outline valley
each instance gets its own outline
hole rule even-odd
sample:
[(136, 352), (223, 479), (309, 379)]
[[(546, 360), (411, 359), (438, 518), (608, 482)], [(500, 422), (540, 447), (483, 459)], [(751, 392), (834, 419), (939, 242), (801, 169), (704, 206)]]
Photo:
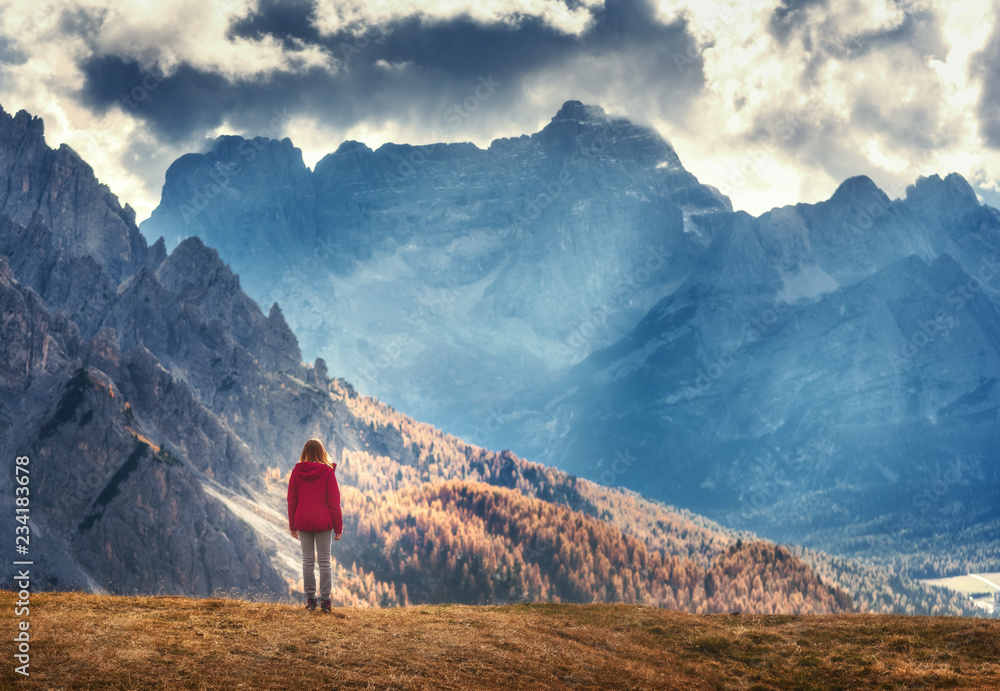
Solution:
[[(278, 300), (309, 358), (317, 355), (360, 390), (479, 446), (510, 449), (521, 457), (706, 515), (719, 523), (779, 541), (890, 564), (915, 578), (997, 568), (1000, 510), (990, 498), (1000, 489), (1000, 282), (1000, 211), (984, 204), (960, 174), (924, 177), (888, 195), (865, 176), (849, 177), (826, 202), (780, 207), (753, 218), (685, 170), (675, 151), (654, 129), (571, 100), (536, 134), (496, 140), (487, 148), (453, 144), (369, 147), (348, 141), (309, 171), (291, 141), (253, 140), (254, 161), (237, 153), (249, 142), (223, 137), (206, 153), (183, 156), (169, 169), (161, 203), (141, 228), (150, 238), (163, 235), (169, 246), (192, 234), (215, 246), (257, 301)], [(195, 215), (184, 210), (219, 170), (227, 171), (226, 186)], [(418, 161), (420, 175), (396, 176), (397, 161)], [(285, 183), (276, 196), (264, 182), (272, 169)]]
[[(625, 602), (701, 612), (830, 613), (854, 611), (968, 615), (975, 609), (957, 593), (919, 584), (915, 575), (946, 575), (957, 557), (934, 553), (933, 545), (906, 541), (906, 549), (845, 556), (822, 549), (828, 540), (768, 541), (742, 526), (737, 530), (690, 510), (700, 506), (697, 495), (681, 494), (675, 504), (657, 500), (657, 484), (647, 483), (643, 495), (627, 488), (629, 478), (649, 470), (647, 445), (621, 445), (595, 481), (494, 448), (515, 426), (503, 407), (496, 407), (470, 443), (359, 392), (319, 357), (307, 365), (282, 305), (273, 303), (266, 313), (242, 290), (242, 277), (198, 237), (187, 238), (168, 252), (163, 239), (147, 245), (130, 214), (67, 146), (52, 150), (44, 142), (44, 123), (24, 112), (0, 115), (0, 171), (10, 183), (0, 201), (0, 296), (4, 306), (0, 447), (31, 457), (38, 468), (37, 482), (65, 499), (32, 515), (45, 540), (37, 563), (42, 589), (211, 596), (220, 592), (279, 601), (297, 597), (295, 543), (282, 532), (284, 481), (303, 438), (325, 438), (339, 465), (348, 529), (337, 558), (338, 605), (372, 607), (427, 603)], [(793, 448), (809, 454), (832, 443), (827, 433), (803, 420)], [(703, 230), (732, 243), (735, 231), (727, 210), (698, 217)], [(598, 377), (560, 394), (553, 420), (592, 388), (615, 382), (615, 377)], [(955, 485), (991, 483), (992, 466), (978, 461), (949, 479)], [(980, 535), (994, 507), (968, 502), (961, 514)], [(641, 248), (632, 282), (651, 281), (660, 261)], [(825, 307), (795, 305), (774, 320), (774, 333), (790, 329), (789, 317)], [(676, 488), (704, 486), (702, 478), (670, 471)], [(597, 351), (572, 371), (594, 373), (607, 352)], [(546, 136), (563, 136), (582, 125), (568, 116)], [(765, 361), (755, 342), (742, 358)], [(665, 306), (696, 289), (676, 288)], [(615, 437), (611, 433), (592, 442), (594, 452)], [(605, 428), (580, 414), (592, 434)], [(975, 313), (991, 319), (988, 304), (980, 302)], [(424, 312), (428, 324), (443, 312)], [(711, 397), (730, 386), (722, 379)], [(467, 304), (450, 297), (440, 305)]]

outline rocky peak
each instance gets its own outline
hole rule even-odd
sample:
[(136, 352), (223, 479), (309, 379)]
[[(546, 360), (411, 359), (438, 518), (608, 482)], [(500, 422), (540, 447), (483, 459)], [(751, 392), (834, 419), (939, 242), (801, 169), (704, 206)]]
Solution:
[(90, 255), (103, 264), (115, 280), (119, 281), (145, 262), (146, 245), (134, 222), (134, 211), (121, 206), (118, 200), (95, 176), (92, 169), (69, 146), (61, 145), (57, 151), (48, 147), (44, 139), (44, 126), (41, 119), (20, 111), (12, 118), (0, 109), (0, 171), (0, 211), (26, 227), (38, 212), (47, 227), (52, 231), (55, 246), (77, 256)]
[(250, 175), (262, 180), (270, 180), (275, 174), (292, 175), (299, 182), (308, 177), (308, 169), (304, 163), (301, 150), (295, 147), (289, 138), (278, 140), (259, 137), (249, 139), (236, 135), (224, 135), (216, 138), (205, 152), (185, 154), (173, 162), (167, 170), (163, 195), (180, 194), (189, 206), (190, 215), (199, 215), (208, 202), (221, 194), (239, 194), (239, 190), (233, 185), (234, 178)]
[(974, 190), (964, 177), (957, 173), (952, 172), (943, 179), (937, 174), (927, 177), (921, 176), (914, 183), (906, 188), (906, 199), (909, 201), (921, 196), (933, 198), (935, 202), (940, 202), (953, 207), (978, 207), (979, 203)]
[(895, 213), (888, 197), (869, 177), (862, 175), (846, 179), (828, 200), (814, 205), (797, 205), (798, 209), (806, 216), (807, 223), (814, 222), (823, 230), (822, 237), (819, 241), (823, 247), (828, 243), (845, 243), (852, 246), (878, 236)]
[(943, 179), (936, 174), (928, 177), (920, 177), (914, 184), (907, 187), (904, 207), (912, 211), (914, 215), (931, 222), (942, 229), (959, 227), (958, 220), (962, 217), (981, 208), (976, 194), (965, 178), (956, 173), (951, 173)]
[(596, 122), (606, 122), (608, 118), (604, 109), (599, 106), (594, 106), (586, 105), (579, 101), (575, 100), (567, 100), (552, 119), (552, 123), (564, 120), (571, 120), (579, 123)]
[(882, 190), (867, 176), (861, 175), (846, 179), (836, 190), (827, 203), (835, 205), (862, 205), (873, 202), (882, 202), (887, 205), (889, 200)]
[(40, 142), (44, 142), (44, 123), (42, 118), (30, 115), (26, 110), (19, 110), (13, 117), (8, 114), (0, 106), (0, 131), (9, 129), (27, 135)]
[(246, 348), (259, 360), (265, 369), (277, 371), (297, 371), (301, 369), (301, 354), (296, 338), (287, 324), (278, 305), (274, 304), (266, 318), (258, 305), (241, 290), (239, 278), (220, 258), (216, 250), (206, 246), (197, 236), (186, 239), (165, 259), (156, 272), (158, 280), (184, 303), (197, 306), (204, 318), (225, 324), (228, 332), (238, 344)]
[(650, 127), (636, 124), (624, 118), (610, 118), (602, 108), (572, 100), (566, 102), (547, 125), (533, 137), (548, 151), (550, 156), (592, 160), (600, 159), (619, 162), (627, 165), (631, 163), (648, 168), (665, 168), (669, 170), (683, 170), (679, 159), (671, 146), (660, 134)]
[(573, 146), (578, 136), (587, 136), (591, 137), (608, 128), (610, 121), (603, 109), (596, 106), (588, 106), (578, 101), (567, 101), (545, 127), (533, 137), (549, 148)]
[(352, 140), (348, 140), (341, 143), (334, 152), (326, 155), (317, 163), (313, 172), (320, 177), (342, 174), (345, 168), (351, 169), (363, 166), (365, 162), (369, 162), (374, 152), (364, 143)]
[(312, 383), (323, 390), (328, 389), (331, 381), (328, 375), (328, 369), (324, 358), (316, 358), (311, 371), (312, 379)]
[(263, 334), (262, 353), (266, 356), (264, 365), (272, 371), (301, 372), (302, 368), (302, 356), (297, 339), (287, 323), (278, 304), (274, 303), (270, 308)]
[[(186, 237), (199, 236), (216, 246), (228, 244), (216, 235), (219, 228), (234, 226), (230, 240), (240, 248), (240, 257), (250, 259), (256, 256), (267, 262), (282, 257), (282, 244), (292, 237), (307, 242), (315, 239), (315, 207), (312, 177), (302, 158), (302, 153), (288, 139), (272, 140), (259, 137), (250, 140), (237, 136), (224, 136), (216, 139), (206, 153), (187, 154), (174, 161), (167, 170), (160, 204), (141, 227), (150, 239), (163, 235), (168, 247)], [(258, 230), (259, 224), (266, 224), (273, 234), (266, 235)], [(227, 254), (227, 261), (234, 261), (232, 254)]]
[(372, 149), (365, 144), (361, 142), (353, 140), (346, 140), (341, 143), (335, 151), (334, 155), (367, 154), (372, 153)]
[(242, 159), (252, 159), (261, 156), (268, 159), (279, 160), (286, 165), (305, 168), (301, 150), (294, 146), (290, 139), (286, 137), (280, 140), (261, 137), (256, 137), (249, 139), (236, 135), (222, 135), (214, 140), (209, 154), (214, 156), (223, 161), (232, 161)]
[(201, 239), (195, 236), (183, 240), (158, 268), (157, 275), (163, 284), (184, 299), (190, 299), (200, 303), (209, 289), (230, 294), (239, 290), (239, 279), (220, 258), (217, 251), (204, 245)]
[(267, 319), (268, 326), (271, 331), (277, 333), (285, 332), (294, 339), (279, 305), (276, 302), (271, 305)]
[(149, 249), (147, 256), (146, 266), (155, 270), (163, 263), (167, 256), (164, 239), (161, 235), (157, 240)]

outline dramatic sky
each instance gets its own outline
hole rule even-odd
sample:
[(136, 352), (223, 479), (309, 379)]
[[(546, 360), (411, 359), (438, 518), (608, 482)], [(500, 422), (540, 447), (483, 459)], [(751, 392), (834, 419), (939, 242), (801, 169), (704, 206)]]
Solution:
[(165, 170), (176, 157), (223, 133), (291, 138), (310, 166), (347, 138), (375, 146), (385, 142), (471, 141), (486, 147), (493, 138), (536, 132), (567, 99), (577, 99), (654, 126), (673, 144), (688, 170), (732, 196), (735, 206), (758, 214), (776, 205), (825, 199), (845, 177), (867, 173), (894, 198), (919, 175), (960, 171), (986, 200), (1000, 207), (1000, 0), (288, 0), (0, 0), (0, 104), (10, 114), (22, 108), (45, 119), (48, 144), (68, 143), (96, 168), (97, 175), (144, 219), (158, 201)]

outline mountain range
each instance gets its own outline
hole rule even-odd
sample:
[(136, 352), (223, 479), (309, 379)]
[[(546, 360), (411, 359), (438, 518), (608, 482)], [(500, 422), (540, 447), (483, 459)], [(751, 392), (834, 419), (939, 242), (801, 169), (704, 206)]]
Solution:
[(980, 203), (970, 185), (957, 173), (921, 178), (893, 200), (864, 175), (846, 180), (825, 202), (777, 208), (756, 218), (732, 208), (730, 201), (686, 171), (675, 151), (655, 130), (569, 100), (539, 133), (494, 141), (486, 150), (467, 144), (366, 146), (348, 141), (309, 170), (290, 141), (220, 137), (204, 153), (182, 156), (168, 170), (161, 203), (141, 229), (174, 245), (189, 236), (202, 237), (244, 277), (249, 294), (262, 301), (280, 300), (304, 346), (368, 392), (465, 438), (706, 514), (728, 525), (821, 549), (894, 561), (915, 574), (994, 566), (1000, 538), (1000, 392), (1000, 211)]
[[(618, 344), (595, 352), (534, 398), (538, 421), (523, 436), (540, 438), (546, 451), (536, 456), (573, 472), (596, 477), (623, 448), (635, 458), (615, 473), (622, 484), (643, 487), (643, 492), (779, 538), (841, 551), (845, 536), (865, 525), (870, 535), (896, 542), (970, 524), (991, 524), (995, 538), (1000, 460), (997, 381), (1000, 374), (1000, 314), (996, 302), (1000, 280), (1000, 211), (979, 204), (967, 182), (956, 174), (919, 180), (902, 200), (890, 201), (867, 177), (847, 180), (827, 203), (777, 209), (756, 219), (743, 214), (719, 215), (714, 241), (690, 279), (656, 305)], [(867, 214), (869, 222), (852, 234), (850, 225)], [(982, 547), (981, 534), (969, 542)]]
[(248, 294), (263, 304), (280, 302), (306, 351), (320, 357), (366, 392), (475, 441), (497, 443), (490, 435), (499, 402), (573, 364), (597, 346), (611, 344), (686, 276), (711, 239), (700, 220), (707, 214), (732, 209), (728, 200), (684, 170), (673, 148), (654, 131), (605, 115), (601, 109), (570, 101), (538, 134), (497, 140), (485, 151), (470, 144), (384, 145), (375, 150), (349, 140), (309, 170), (292, 142), (222, 136), (205, 153), (184, 155), (169, 167), (160, 205), (141, 226), (147, 237), (164, 237), (169, 247), (192, 235), (214, 247), (241, 276)]
[[(921, 586), (887, 568), (766, 542), (625, 490), (605, 487), (514, 455), (471, 445), (358, 392), (346, 380), (331, 376), (322, 358), (305, 365), (296, 338), (276, 303), (265, 313), (242, 291), (240, 279), (201, 238), (187, 238), (168, 253), (163, 240), (147, 245), (128, 206), (123, 207), (70, 147), (48, 148), (42, 121), (21, 110), (14, 117), (0, 110), (0, 450), (5, 458), (28, 457), (31, 541), (33, 588), (207, 596), (224, 592), (278, 599), (301, 592), (297, 544), (287, 535), (283, 491), (304, 439), (324, 438), (337, 461), (343, 492), (346, 536), (336, 546), (337, 601), (341, 605), (386, 606), (411, 602), (624, 601), (701, 611), (836, 612), (856, 609), (958, 614), (968, 609), (957, 596)], [(4, 509), (14, 515), (14, 475), (6, 474), (0, 484)], [(14, 559), (9, 542), (0, 553)]]

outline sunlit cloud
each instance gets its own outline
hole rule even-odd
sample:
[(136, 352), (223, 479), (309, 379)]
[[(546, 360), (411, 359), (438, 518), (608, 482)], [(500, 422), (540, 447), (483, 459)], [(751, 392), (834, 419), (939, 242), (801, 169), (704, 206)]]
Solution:
[[(996, 5), (945, 0), (771, 0), (566, 2), (553, 0), (407, 2), (220, 0), (30, 2), (7, 0), (0, 3), (0, 104), (9, 111), (23, 108), (45, 119), (49, 145), (69, 144), (91, 163), (100, 178), (145, 218), (156, 204), (166, 168), (180, 154), (205, 147), (206, 138), (225, 133), (290, 137), (311, 166), (347, 138), (368, 144), (467, 141), (486, 147), (493, 138), (538, 131), (566, 99), (578, 99), (657, 128), (673, 144), (687, 169), (732, 197), (735, 206), (757, 214), (779, 205), (827, 198), (845, 177), (865, 173), (887, 190), (902, 190), (919, 175), (960, 171), (983, 193), (1000, 191), (1000, 62)], [(481, 79), (499, 85), (485, 101), (472, 97)]]
[(456, 18), (466, 18), (483, 25), (501, 24), (516, 28), (525, 19), (537, 19), (559, 32), (570, 35), (580, 35), (590, 27), (594, 20), (594, 13), (604, 6), (604, 0), (584, 0), (570, 5), (560, 0), (399, 0), (343, 0), (337, 2), (318, 0), (315, 11), (315, 24), (324, 34), (334, 34), (345, 31), (368, 31), (385, 29), (397, 22), (415, 17), (426, 23), (450, 21)]

